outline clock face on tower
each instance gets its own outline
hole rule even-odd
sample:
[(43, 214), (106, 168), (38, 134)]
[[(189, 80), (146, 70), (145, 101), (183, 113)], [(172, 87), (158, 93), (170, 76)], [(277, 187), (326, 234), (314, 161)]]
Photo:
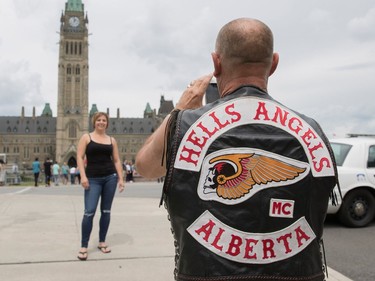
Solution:
[(69, 18), (69, 22), (70, 26), (75, 27), (77, 27), (78, 26), (80, 22), (79, 18), (74, 16), (75, 17), (71, 17)]

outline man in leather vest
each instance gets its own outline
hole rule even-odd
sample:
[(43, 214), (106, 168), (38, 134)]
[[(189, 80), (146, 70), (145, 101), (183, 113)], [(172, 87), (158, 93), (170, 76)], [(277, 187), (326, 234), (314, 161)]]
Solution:
[[(176, 107), (147, 141), (137, 155), (136, 168), (143, 177), (155, 178), (166, 175), (163, 190), (163, 199), (169, 214), (176, 247), (176, 261), (175, 280), (301, 280), (320, 281), (325, 279), (323, 255), (321, 246), (324, 222), (329, 196), (337, 181), (337, 171), (330, 145), (319, 125), (314, 120), (292, 110), (274, 100), (267, 92), (267, 81), (277, 67), (279, 56), (273, 52), (273, 36), (271, 31), (264, 23), (253, 19), (242, 18), (230, 22), (221, 29), (217, 37), (215, 50), (212, 54), (214, 73), (193, 81), (183, 93)], [(212, 76), (216, 77), (220, 99), (203, 106), (202, 101)]]

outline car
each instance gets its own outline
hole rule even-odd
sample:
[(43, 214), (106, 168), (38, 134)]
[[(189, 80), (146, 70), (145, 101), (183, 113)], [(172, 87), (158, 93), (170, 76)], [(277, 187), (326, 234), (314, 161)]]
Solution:
[[(330, 202), (326, 213), (336, 215), (341, 223), (349, 227), (362, 227), (366, 226), (374, 220), (375, 214), (375, 137), (348, 137), (350, 138), (332, 139), (330, 141), (334, 154), (338, 170), (338, 176), (342, 197), (338, 196), (338, 204), (334, 205)], [(337, 185), (334, 190), (338, 195), (339, 193)]]

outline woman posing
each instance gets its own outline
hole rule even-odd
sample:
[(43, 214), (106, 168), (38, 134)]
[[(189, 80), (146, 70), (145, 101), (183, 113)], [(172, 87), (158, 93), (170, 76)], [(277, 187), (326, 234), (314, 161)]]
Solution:
[(123, 174), (122, 165), (119, 156), (118, 147), (115, 139), (106, 134), (106, 130), (108, 126), (109, 117), (106, 113), (98, 112), (92, 116), (92, 124), (94, 129), (91, 133), (83, 135), (78, 143), (77, 156), (77, 162), (81, 177), (81, 184), (84, 189), (84, 203), (85, 209), (82, 224), (82, 232), (81, 247), (77, 258), (81, 260), (86, 260), (88, 256), (87, 250), (90, 236), (93, 226), (93, 220), (100, 197), (101, 199), (100, 207), (101, 213), (99, 224), (99, 241), (98, 248), (104, 253), (108, 253), (111, 251), (105, 242), (110, 222), (110, 212), (117, 185), (121, 193), (124, 188)]

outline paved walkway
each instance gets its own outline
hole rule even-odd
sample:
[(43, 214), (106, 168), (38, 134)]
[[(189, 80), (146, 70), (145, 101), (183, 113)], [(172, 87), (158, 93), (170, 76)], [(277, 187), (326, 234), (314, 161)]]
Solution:
[[(0, 280), (13, 281), (28, 281), (32, 280), (41, 281), (101, 281), (105, 280), (116, 281), (124, 280), (139, 281), (151, 280), (156, 281), (164, 281), (173, 280), (174, 254), (173, 242), (166, 210), (158, 207), (159, 199), (116, 197), (113, 206), (111, 224), (107, 241), (113, 251), (108, 254), (103, 254), (96, 248), (98, 237), (98, 214), (95, 218), (94, 227), (89, 248), (89, 259), (84, 262), (77, 260), (76, 256), (79, 248), (80, 234), (80, 228), (83, 204), (81, 196), (73, 195), (41, 195), (37, 196), (30, 194), (30, 189), (18, 187), (10, 193), (0, 195)], [(329, 269), (329, 281), (351, 281), (335, 271)]]

